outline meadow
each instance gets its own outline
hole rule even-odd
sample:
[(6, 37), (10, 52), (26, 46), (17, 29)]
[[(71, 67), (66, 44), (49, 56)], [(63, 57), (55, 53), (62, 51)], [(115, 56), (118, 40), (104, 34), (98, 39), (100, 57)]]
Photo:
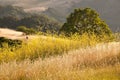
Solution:
[(5, 46), (2, 48), (0, 48), (0, 80), (120, 80), (120, 41), (117, 36), (117, 40), (111, 40), (113, 41), (106, 39), (109, 38), (105, 36), (100, 39), (96, 36), (94, 34), (90, 36), (86, 34), (81, 35), (83, 36), (78, 37), (77, 35), (73, 35), (73, 36), (69, 38), (62, 36), (43, 36), (37, 35), (32, 39), (27, 40), (23, 40), (23, 42), (22, 46), (18, 47), (9, 47), (6, 43), (2, 44)]
[(19, 60), (17, 61), (21, 60), (19, 61), (26, 59), (28, 59), (35, 60), (35, 59), (40, 57), (43, 58), (51, 56), (61, 55), (68, 52), (68, 51), (75, 50), (81, 48), (85, 48), (87, 47), (96, 45), (99, 41), (100, 42), (98, 38), (97, 40), (97, 37), (93, 35), (94, 36), (89, 37), (87, 36), (89, 35), (85, 34), (79, 37), (76, 35), (73, 36), (69, 38), (63, 36), (57, 37), (59, 36), (53, 36), (49, 35), (45, 36), (39, 35), (29, 36), (29, 37), (28, 41), (27, 39), (23, 39), (23, 44), (21, 46), (17, 47), (10, 47), (7, 43), (3, 43), (2, 46), (4, 47), (0, 48), (0, 62), (8, 62), (14, 60)]

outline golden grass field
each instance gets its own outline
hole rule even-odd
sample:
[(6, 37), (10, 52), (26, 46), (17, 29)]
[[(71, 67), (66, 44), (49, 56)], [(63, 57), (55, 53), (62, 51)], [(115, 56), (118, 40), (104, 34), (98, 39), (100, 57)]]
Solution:
[(83, 35), (78, 40), (76, 36), (70, 39), (63, 37), (43, 36), (41, 36), (37, 35), (28, 40), (23, 40), (24, 42), (20, 48), (12, 48), (12, 49), (6, 45), (5, 43), (3, 48), (0, 48), (0, 80), (120, 80), (120, 42), (119, 40), (106, 43), (107, 42), (99, 42), (98, 38), (93, 35), (89, 38), (87, 34)]
[(120, 44), (119, 42), (117, 43), (101, 44), (94, 47), (84, 49), (80, 49), (68, 52), (67, 54), (63, 54), (62, 56), (58, 56), (46, 58), (44, 60), (40, 58), (39, 58), (33, 62), (31, 60), (27, 59), (23, 61), (20, 62), (14, 61), (6, 63), (2, 63), (0, 66), (0, 80), (120, 80)]

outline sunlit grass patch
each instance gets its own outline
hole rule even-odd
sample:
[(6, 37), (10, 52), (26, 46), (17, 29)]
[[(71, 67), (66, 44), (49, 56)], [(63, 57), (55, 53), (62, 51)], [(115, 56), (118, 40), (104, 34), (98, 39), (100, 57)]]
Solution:
[[(45, 36), (30, 36), (30, 38), (28, 40), (26, 39), (23, 40), (23, 43), (20, 48), (19, 46), (18, 48), (14, 47), (12, 48), (7, 46), (7, 45), (0, 49), (0, 62), (8, 62), (13, 60), (17, 60), (20, 61), (25, 59), (29, 59), (34, 60), (40, 57), (40, 58), (45, 59), (43, 58), (53, 56), (67, 54), (68, 51), (76, 50), (77, 49), (90, 47), (94, 46), (99, 43), (105, 43), (113, 41), (113, 39), (109, 39), (109, 37), (107, 36), (101, 37), (103, 38), (97, 37), (97, 36), (93, 34), (90, 35), (86, 33), (84, 34), (80, 36), (81, 35), (76, 34), (70, 37), (58, 36), (49, 36), (51, 35)], [(5, 58), (6, 57), (8, 58)]]
[[(37, 36), (38, 38), (31, 39), (29, 40), (25, 40), (21, 47), (19, 48), (14, 48), (10, 49), (12, 48), (10, 47), (6, 44), (4, 44), (4, 47), (0, 49), (0, 54), (1, 52), (0, 56), (0, 58), (1, 56), (0, 61), (8, 61), (12, 58), (11, 57), (17, 60), (22, 60), (28, 58), (32, 59), (32, 60), (39, 57), (43, 57), (41, 58), (47, 57), (51, 55), (53, 56), (56, 55), (60, 55), (64, 53), (68, 53), (66, 52), (70, 50), (78, 49), (81, 45), (80, 41), (71, 40), (67, 39), (57, 38), (51, 37), (41, 36)], [(7, 58), (7, 59), (5, 58), (6, 56)]]

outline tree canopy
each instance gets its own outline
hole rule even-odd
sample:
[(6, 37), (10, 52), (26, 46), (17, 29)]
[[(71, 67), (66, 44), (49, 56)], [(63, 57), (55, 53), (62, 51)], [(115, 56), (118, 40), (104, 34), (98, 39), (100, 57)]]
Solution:
[(77, 33), (81, 35), (84, 33), (95, 33), (96, 35), (100, 35), (104, 33), (104, 34), (111, 35), (112, 32), (111, 31), (109, 28), (109, 26), (100, 18), (98, 13), (94, 10), (93, 10), (90, 8), (86, 8), (84, 9), (75, 9), (73, 13), (71, 13), (67, 19), (67, 20), (66, 24), (65, 22), (60, 31), (65, 33), (65, 35), (70, 36), (70, 34), (74, 34)]

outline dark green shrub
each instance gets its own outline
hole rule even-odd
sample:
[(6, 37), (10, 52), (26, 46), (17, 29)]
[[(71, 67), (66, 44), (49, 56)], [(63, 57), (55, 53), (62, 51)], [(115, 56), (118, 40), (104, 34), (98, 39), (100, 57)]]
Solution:
[(4, 48), (3, 43), (7, 43), (8, 45), (8, 47), (16, 47), (21, 45), (22, 43), (22, 41), (20, 40), (15, 40), (9, 39), (2, 37), (0, 37), (0, 45), (1, 49), (3, 46)]

